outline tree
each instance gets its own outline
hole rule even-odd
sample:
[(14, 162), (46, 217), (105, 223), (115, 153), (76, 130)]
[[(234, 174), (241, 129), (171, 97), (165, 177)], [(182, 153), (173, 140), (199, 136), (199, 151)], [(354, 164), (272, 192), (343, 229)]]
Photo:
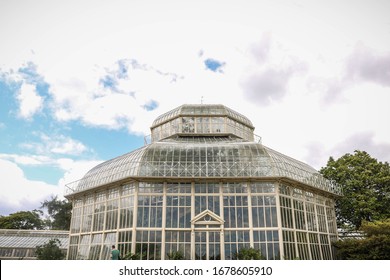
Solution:
[(72, 205), (72, 204), (66, 200), (59, 200), (57, 196), (53, 196), (50, 200), (45, 200), (41, 205), (41, 209), (46, 208), (49, 215), (49, 217), (46, 221), (47, 226), (51, 229), (58, 230), (69, 230), (70, 228)]
[(266, 259), (266, 258), (262, 256), (260, 250), (252, 248), (244, 248), (246, 247), (242, 248), (235, 254), (237, 260), (262, 260)]
[(52, 239), (50, 240), (44, 244), (36, 247), (36, 251), (37, 259), (40, 260), (61, 260), (65, 258), (65, 254), (62, 252), (60, 248), (61, 244), (60, 240), (56, 239)]
[(40, 217), (42, 213), (42, 211), (38, 210), (34, 210), (32, 211), (21, 211), (14, 213), (13, 213), (8, 216), (1, 216), (0, 219), (0, 228), (5, 229), (31, 229), (35, 230), (38, 229), (43, 229), (44, 225), (44, 223)]
[(363, 221), (373, 221), (383, 219), (390, 218), (390, 167), (388, 162), (383, 163), (372, 157), (366, 152), (356, 150), (353, 155), (348, 153), (335, 161), (332, 156), (328, 161), (327, 166), (320, 170), (324, 177), (337, 183), (343, 187), (343, 197), (336, 201), (336, 215), (339, 228), (340, 227), (350, 226), (356, 229), (360, 227)]
[(371, 222), (363, 221), (360, 230), (365, 233), (366, 237), (362, 239), (347, 239), (335, 242), (333, 244), (336, 250), (336, 258), (346, 260), (386, 260), (390, 259), (390, 219), (381, 221)]

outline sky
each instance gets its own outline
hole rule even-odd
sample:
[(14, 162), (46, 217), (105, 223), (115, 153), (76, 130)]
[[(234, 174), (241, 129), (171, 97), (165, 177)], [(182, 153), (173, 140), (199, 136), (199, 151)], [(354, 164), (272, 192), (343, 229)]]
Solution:
[(0, 0), (0, 177), (0, 215), (39, 208), (42, 201), (56, 195), (62, 199), (67, 183), (80, 179), (91, 168), (101, 162), (131, 151), (144, 145), (144, 137), (150, 134), (150, 126), (156, 117), (183, 104), (223, 104), (247, 116), (253, 123), (264, 145), (309, 164), (318, 169), (325, 166), (330, 156), (336, 158), (356, 150), (364, 150), (382, 162), (390, 160), (390, 2), (385, 0), (324, 1), (302, 0), (176, 1), (126, 0), (98, 1)]

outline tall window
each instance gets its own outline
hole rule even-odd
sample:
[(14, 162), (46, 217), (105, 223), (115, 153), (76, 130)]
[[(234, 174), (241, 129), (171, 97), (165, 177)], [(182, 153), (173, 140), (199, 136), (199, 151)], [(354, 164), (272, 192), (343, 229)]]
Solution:
[(162, 213), (163, 197), (160, 195), (138, 195), (138, 208), (137, 223), (137, 227), (151, 227), (153, 228), (162, 226)]
[(255, 249), (259, 249), (261, 252), (262, 256), (270, 260), (279, 259), (280, 259), (279, 244), (279, 235), (277, 230), (273, 230), (261, 231), (255, 230), (253, 231), (254, 241), (254, 247)]
[(102, 192), (97, 193), (95, 199), (94, 215), (93, 224), (93, 231), (101, 231), (103, 230), (104, 222), (105, 210), (106, 210), (105, 206), (106, 196), (106, 191), (102, 191)]
[(253, 223), (253, 227), (278, 227), (277, 219), (276, 206), (276, 201), (275, 196), (252, 196), (252, 211)]
[(235, 196), (223, 196), (224, 202), (224, 212), (225, 228), (236, 228), (249, 227), (248, 206), (248, 196)]
[(174, 196), (168, 195), (166, 202), (166, 228), (191, 228), (190, 220), (191, 222), (191, 196)]
[(137, 242), (136, 247), (136, 253), (139, 255), (140, 259), (151, 260), (160, 260), (161, 258), (161, 231), (151, 230), (152, 231), (141, 230), (137, 231), (136, 242)]
[(230, 231), (226, 230), (224, 235), (225, 253), (225, 259), (228, 260), (232, 260), (237, 259), (236, 255), (238, 251), (244, 247), (249, 248), (250, 244), (249, 235), (249, 231), (238, 231), (234, 230)]
[(118, 215), (119, 199), (118, 201), (119, 195), (119, 188), (115, 188), (113, 189), (108, 190), (108, 195), (106, 215), (106, 230), (116, 229), (117, 228), (118, 220)]
[(196, 183), (195, 186), (195, 215), (196, 215), (202, 212), (207, 209), (215, 213), (215, 214), (220, 215), (220, 203), (219, 188), (219, 184), (217, 183)]

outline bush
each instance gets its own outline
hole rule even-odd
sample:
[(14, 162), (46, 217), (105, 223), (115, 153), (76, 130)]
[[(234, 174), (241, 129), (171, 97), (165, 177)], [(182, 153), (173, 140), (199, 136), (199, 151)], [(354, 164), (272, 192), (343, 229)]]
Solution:
[(265, 260), (266, 258), (262, 256), (260, 250), (252, 248), (241, 248), (235, 255), (236, 259), (241, 260)]
[(61, 260), (65, 258), (65, 254), (61, 251), (60, 247), (59, 247), (61, 244), (60, 240), (56, 239), (51, 239), (43, 245), (38, 246), (36, 247), (36, 251), (37, 259), (40, 260)]

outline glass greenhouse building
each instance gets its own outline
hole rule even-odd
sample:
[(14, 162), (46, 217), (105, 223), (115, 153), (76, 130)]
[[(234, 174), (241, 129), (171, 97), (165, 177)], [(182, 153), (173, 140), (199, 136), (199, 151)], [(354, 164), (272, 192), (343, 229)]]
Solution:
[(110, 259), (111, 245), (116, 245), (123, 255), (133, 254), (141, 259), (166, 260), (171, 252), (181, 252), (185, 259), (203, 260), (236, 259), (237, 252), (243, 247), (259, 249), (266, 259), (333, 259), (331, 242), (337, 239), (334, 200), (341, 195), (340, 187), (322, 177), (316, 170), (304, 163), (262, 145), (254, 133), (254, 126), (248, 118), (223, 105), (199, 105), (183, 105), (158, 117), (153, 123), (151, 129), (151, 143), (131, 152), (105, 162), (93, 168), (80, 180), (67, 185), (66, 197), (73, 202), (73, 210), (67, 259)]
[(44, 245), (53, 239), (58, 239), (60, 242), (59, 247), (64, 254), (65, 254), (68, 247), (69, 235), (69, 231), (47, 230), (34, 230), (12, 229), (0, 229), (0, 260), (32, 260), (36, 259), (36, 247)]

